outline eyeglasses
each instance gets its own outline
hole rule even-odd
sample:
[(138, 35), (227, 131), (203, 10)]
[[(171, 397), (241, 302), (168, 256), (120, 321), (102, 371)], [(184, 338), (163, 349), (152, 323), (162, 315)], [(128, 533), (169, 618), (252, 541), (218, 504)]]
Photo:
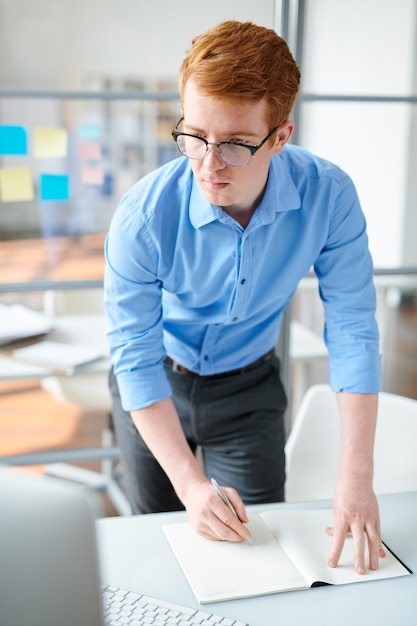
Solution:
[(232, 142), (226, 142), (212, 143), (201, 137), (179, 131), (178, 128), (184, 119), (182, 117), (177, 124), (176, 128), (171, 133), (181, 154), (191, 159), (198, 160), (204, 159), (210, 146), (215, 146), (217, 149), (217, 153), (221, 161), (226, 165), (234, 167), (246, 167), (249, 163), (252, 157), (266, 142), (274, 133), (278, 128), (278, 126), (272, 129), (268, 135), (256, 146), (249, 145)]

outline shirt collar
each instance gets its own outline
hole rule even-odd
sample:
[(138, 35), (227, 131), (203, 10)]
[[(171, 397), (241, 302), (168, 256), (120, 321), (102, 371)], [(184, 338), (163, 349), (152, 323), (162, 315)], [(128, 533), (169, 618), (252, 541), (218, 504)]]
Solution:
[(268, 224), (273, 221), (275, 213), (299, 209), (301, 206), (301, 200), (299, 192), (290, 173), (286, 160), (282, 158), (282, 154), (272, 158), (269, 171), (267, 184), (265, 192), (257, 211), (263, 224)]
[[(256, 212), (262, 224), (268, 224), (272, 222), (274, 218), (274, 214), (278, 212), (299, 209), (301, 205), (301, 201), (299, 193), (284, 160), (280, 156), (272, 158), (265, 192), (261, 202), (258, 207)], [(191, 222), (195, 228), (199, 228), (220, 218), (222, 214), (221, 208), (215, 205), (210, 204), (205, 197), (201, 188), (193, 175), (191, 176), (192, 184), (190, 199), (190, 218)]]

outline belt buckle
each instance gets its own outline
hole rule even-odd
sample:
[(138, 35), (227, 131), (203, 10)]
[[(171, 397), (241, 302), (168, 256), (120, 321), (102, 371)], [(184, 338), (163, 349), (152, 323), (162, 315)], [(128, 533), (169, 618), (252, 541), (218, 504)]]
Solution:
[(173, 360), (172, 365), (172, 370), (173, 372), (177, 372), (182, 373), (181, 369), (180, 368), (181, 366), (177, 362)]

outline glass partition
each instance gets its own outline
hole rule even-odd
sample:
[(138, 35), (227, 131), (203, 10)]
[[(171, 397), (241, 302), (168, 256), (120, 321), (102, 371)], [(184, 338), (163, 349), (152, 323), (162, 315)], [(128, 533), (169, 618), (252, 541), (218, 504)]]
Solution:
[(107, 92), (100, 95), (90, 94), (55, 93), (51, 95), (0, 97), (0, 165), (0, 282), (3, 291), (12, 287), (11, 283), (32, 283), (36, 281), (84, 281), (101, 279), (103, 274), (103, 241), (113, 213), (121, 197), (142, 176), (179, 154), (170, 134), (179, 116), (178, 96), (173, 85), (161, 82), (154, 82), (155, 91), (138, 92)]
[(417, 266), (417, 250), (414, 239), (417, 228), (417, 179), (415, 174), (417, 163), (417, 4), (412, 0), (405, 0), (400, 3), (389, 0), (354, 0), (347, 2), (331, 0), (301, 1), (296, 3), (301, 10), (303, 29), (301, 51), (302, 87), (299, 105), (297, 142), (315, 153), (337, 163), (351, 175), (357, 188), (368, 223), (370, 245), (376, 267), (383, 268), (407, 266)]

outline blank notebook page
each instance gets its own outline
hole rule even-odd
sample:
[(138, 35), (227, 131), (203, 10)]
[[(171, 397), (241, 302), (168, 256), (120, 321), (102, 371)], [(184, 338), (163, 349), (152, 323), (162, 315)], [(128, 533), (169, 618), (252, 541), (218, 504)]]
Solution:
[(164, 531), (173, 551), (181, 565), (189, 583), (199, 603), (265, 594), (289, 588), (306, 588), (307, 583), (289, 559), (263, 521), (255, 516), (247, 525), (251, 532), (253, 545), (246, 542), (217, 542), (206, 539), (198, 535), (189, 523), (168, 525), (164, 526)]

